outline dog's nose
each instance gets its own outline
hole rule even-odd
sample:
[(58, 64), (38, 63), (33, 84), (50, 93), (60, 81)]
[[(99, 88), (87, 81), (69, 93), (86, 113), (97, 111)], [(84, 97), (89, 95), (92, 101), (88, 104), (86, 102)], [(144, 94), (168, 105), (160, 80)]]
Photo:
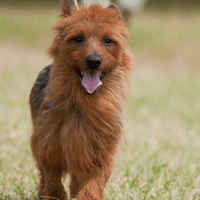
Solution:
[(97, 69), (100, 65), (102, 61), (100, 56), (96, 54), (93, 54), (91, 55), (86, 58), (86, 62), (87, 66), (91, 69)]

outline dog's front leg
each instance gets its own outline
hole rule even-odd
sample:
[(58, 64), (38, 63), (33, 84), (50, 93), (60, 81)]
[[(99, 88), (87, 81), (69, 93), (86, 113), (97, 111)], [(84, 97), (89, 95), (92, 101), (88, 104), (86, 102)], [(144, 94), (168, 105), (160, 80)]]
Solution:
[(103, 195), (104, 184), (101, 178), (102, 177), (96, 177), (82, 183), (80, 186), (81, 190), (80, 188), (78, 195), (77, 196), (77, 200), (104, 200), (104, 193)]
[(67, 195), (65, 191), (64, 187), (61, 180), (62, 178), (62, 172), (60, 169), (53, 167), (49, 166), (45, 166), (45, 168), (43, 168), (43, 172), (45, 183), (44, 193), (43, 194), (41, 193), (40, 199), (46, 199), (50, 200), (55, 199), (63, 200), (67, 200)]

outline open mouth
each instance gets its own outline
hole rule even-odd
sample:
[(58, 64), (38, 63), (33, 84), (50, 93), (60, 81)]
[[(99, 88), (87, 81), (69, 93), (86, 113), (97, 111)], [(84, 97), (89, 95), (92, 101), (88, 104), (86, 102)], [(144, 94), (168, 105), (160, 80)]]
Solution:
[(84, 71), (80, 71), (80, 70), (76, 68), (76, 71), (81, 81), (81, 83), (83, 87), (88, 94), (92, 94), (96, 93), (100, 86), (103, 84), (101, 80), (103, 79), (106, 73), (107, 72), (101, 72), (97, 70), (91, 71), (93, 72)]

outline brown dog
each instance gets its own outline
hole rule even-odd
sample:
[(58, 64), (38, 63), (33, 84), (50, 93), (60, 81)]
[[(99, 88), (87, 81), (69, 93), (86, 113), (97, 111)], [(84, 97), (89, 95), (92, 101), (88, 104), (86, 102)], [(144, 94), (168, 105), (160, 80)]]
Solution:
[(57, 33), (52, 45), (49, 49), (49, 53), (53, 58), (53, 64), (48, 66), (41, 71), (31, 91), (30, 98), (30, 103), (33, 126), (33, 134), (31, 140), (31, 147), (40, 175), (39, 191), (41, 199), (68, 199), (62, 181), (62, 176), (69, 172), (71, 180), (69, 188), (71, 197), (75, 197), (79, 200), (104, 200), (103, 190), (110, 176), (112, 171), (114, 155), (122, 133), (121, 111), (126, 95), (127, 84), (131, 68), (130, 63), (132, 56), (128, 50), (125, 37), (129, 36), (128, 31), (122, 19), (118, 8), (112, 4), (107, 8), (103, 8), (99, 5), (93, 5), (88, 8), (81, 7), (77, 8), (67, 0), (61, 0), (62, 12), (60, 21), (55, 25), (54, 29)]

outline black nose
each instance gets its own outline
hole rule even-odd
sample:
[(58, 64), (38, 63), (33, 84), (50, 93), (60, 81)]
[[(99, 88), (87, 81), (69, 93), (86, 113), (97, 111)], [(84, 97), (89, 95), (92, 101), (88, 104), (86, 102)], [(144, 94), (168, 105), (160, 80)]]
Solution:
[(86, 62), (87, 66), (91, 69), (95, 69), (99, 67), (102, 61), (100, 56), (96, 54), (93, 54), (91, 55), (86, 58)]

